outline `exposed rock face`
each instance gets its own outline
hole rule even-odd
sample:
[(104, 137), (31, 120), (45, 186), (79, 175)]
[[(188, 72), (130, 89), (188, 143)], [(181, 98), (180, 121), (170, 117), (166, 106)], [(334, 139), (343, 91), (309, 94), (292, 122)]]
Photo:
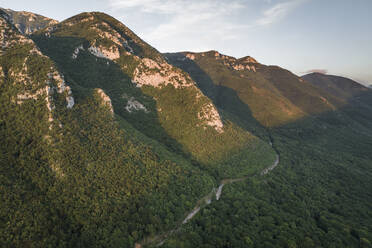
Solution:
[(222, 134), (223, 130), (223, 124), (221, 120), (221, 118), (215, 106), (211, 103), (210, 104), (204, 105), (202, 110), (199, 114), (198, 112), (198, 118), (201, 119), (207, 120), (207, 125), (208, 125), (215, 128), (215, 130)]
[(136, 98), (132, 97), (128, 100), (126, 107), (125, 108), (128, 112), (139, 111), (141, 110), (145, 112), (146, 113), (148, 113), (149, 112), (145, 106), (143, 104), (136, 100), (134, 99)]
[[(173, 85), (176, 89), (179, 88), (191, 87), (197, 92), (195, 102), (202, 101), (206, 98), (198, 88), (197, 88), (195, 83), (188, 74), (177, 68), (167, 63), (168, 62), (159, 63), (153, 60), (147, 58), (143, 58), (137, 67), (134, 72), (134, 76), (133, 81), (140, 87), (144, 85), (147, 85), (155, 87), (163, 87), (169, 84)], [(223, 132), (223, 124), (219, 114), (215, 106), (210, 102), (209, 103), (205, 103), (201, 110), (198, 114), (198, 119), (206, 121), (206, 124), (214, 128), (218, 132)]]
[[(152, 48), (148, 48), (149, 46), (135, 35), (134, 33), (121, 23), (111, 17), (99, 12), (90, 12), (81, 14), (75, 17), (70, 18), (60, 24), (66, 27), (77, 28), (82, 26), (80, 25), (86, 25), (83, 27), (91, 36), (86, 37), (90, 44), (88, 50), (94, 55), (101, 58), (105, 58), (113, 60), (117, 59), (124, 54), (128, 55), (132, 54), (141, 57), (145, 57), (146, 53), (150, 53), (153, 55), (153, 59), (160, 62), (162, 59), (160, 55), (156, 55), (156, 50)], [(56, 29), (48, 31), (45, 35), (49, 37), (60, 27), (57, 27)], [(135, 54), (136, 46), (138, 51), (142, 54)], [(138, 47), (147, 47), (147, 49), (138, 49)]]
[[(208, 52), (201, 53), (195, 54), (197, 53), (184, 52), (183, 55), (187, 58), (191, 60), (195, 60), (197, 55), (198, 56), (202, 56), (200, 57), (209, 56), (216, 58), (215, 59), (220, 61), (226, 66), (231, 69), (238, 71), (241, 71), (246, 70), (256, 72), (257, 68), (256, 67), (257, 64), (259, 64), (255, 59), (249, 56), (248, 56), (238, 59), (231, 56), (224, 55), (216, 51), (210, 51)], [(185, 58), (180, 57), (179, 60), (183, 60)]]
[[(66, 20), (59, 25), (49, 29), (45, 34), (48, 37), (56, 35), (62, 30), (62, 35), (83, 38), (87, 40), (90, 44), (79, 45), (72, 50), (71, 59), (77, 59), (81, 51), (87, 51), (96, 57), (110, 60), (116, 63), (124, 70), (127, 75), (131, 77), (132, 83), (139, 87), (146, 85), (161, 89), (165, 86), (172, 85), (175, 89), (180, 90), (192, 88), (195, 94), (195, 104), (202, 102), (204, 106), (200, 107), (199, 113), (195, 113), (195, 117), (205, 121), (208, 125), (213, 126), (219, 133), (222, 129), (222, 122), (216, 109), (212, 103), (203, 95), (189, 75), (180, 69), (169, 64), (160, 53), (151, 47), (139, 38), (125, 26), (111, 17), (101, 13), (93, 12), (89, 13), (84, 13)], [(138, 100), (129, 95), (126, 99), (128, 104), (124, 107), (128, 112), (139, 111), (149, 112), (147, 108)]]
[(55, 70), (48, 74), (49, 79), (54, 81), (55, 84), (57, 84), (57, 87), (51, 89), (57, 90), (56, 91), (60, 94), (65, 94), (66, 96), (67, 108), (72, 108), (74, 105), (74, 99), (72, 95), (72, 92), (70, 87), (66, 85), (63, 75), (59, 74), (58, 71)]
[(58, 21), (49, 18), (36, 14), (30, 12), (20, 11), (14, 11), (10, 9), (4, 9), (0, 8), (2, 10), (9, 15), (9, 18), (17, 29), (23, 34), (30, 34), (36, 31), (44, 28), (58, 23)]
[(128, 52), (133, 54), (134, 52), (133, 48), (129, 45), (129, 42), (133, 42), (133, 40), (130, 40), (128, 41), (121, 36), (117, 31), (111, 28), (108, 24), (103, 22), (103, 23), (99, 24), (101, 25), (109, 31), (104, 31), (98, 26), (100, 25), (95, 24), (95, 26), (91, 27), (91, 29), (96, 31), (99, 36), (104, 39), (108, 39), (116, 44), (117, 48), (120, 47), (121, 47), (125, 48)]
[(239, 59), (239, 60), (246, 63), (258, 63), (253, 57), (247, 56), (245, 57)]
[(73, 53), (71, 57), (73, 58), (71, 59), (76, 59), (78, 56), (80, 52), (80, 51), (84, 51), (85, 50), (83, 46), (84, 45), (81, 45), (77, 47), (76, 48)]
[(83, 23), (87, 22), (92, 21), (94, 20), (94, 16), (89, 13), (86, 14), (88, 15), (84, 18), (80, 19), (74, 19), (67, 21), (64, 22), (64, 25), (71, 26), (81, 23)]
[(117, 47), (113, 46), (106, 48), (102, 46), (94, 47), (96, 46), (92, 46), (88, 48), (88, 51), (95, 56), (101, 58), (109, 59), (111, 60), (118, 59), (120, 56), (119, 50)]
[[(44, 62), (48, 62), (50, 59), (42, 54), (32, 40), (25, 37), (9, 23), (9, 17), (0, 13), (0, 43), (2, 47), (0, 55), (3, 55), (3, 53), (18, 48), (20, 44), (23, 45), (23, 48), (28, 48), (28, 50), (23, 50), (19, 57), (24, 59), (21, 65), (14, 65), (8, 68), (7, 74), (6, 76), (13, 84), (22, 86), (23, 89), (18, 91), (16, 95), (12, 97), (12, 101), (21, 104), (28, 100), (35, 100), (44, 99), (46, 103), (46, 106), (49, 111), (49, 122), (53, 122), (52, 110), (54, 109), (53, 94), (57, 93), (65, 95), (67, 108), (72, 108), (74, 104), (74, 101), (70, 87), (66, 85), (62, 75), (52, 66), (49, 68), (49, 72), (44, 76), (45, 80), (41, 82), (33, 77), (33, 71), (28, 68), (33, 65), (32, 59), (41, 58)], [(1, 69), (1, 71), (0, 76), (6, 77)]]
[(185, 56), (191, 60), (195, 60), (195, 55), (190, 53), (186, 53)]
[(113, 114), (114, 112), (111, 100), (109, 96), (107, 96), (103, 90), (98, 88), (97, 90), (96, 88), (96, 91), (99, 96), (102, 100), (103, 104), (104, 104), (109, 107), (111, 113)]
[(148, 85), (156, 87), (165, 86), (168, 84), (172, 84), (176, 88), (183, 86), (185, 87), (194, 85), (192, 79), (178, 68), (172, 66), (165, 62), (163, 63), (159, 63), (153, 60), (144, 57), (139, 65), (135, 70), (133, 79), (136, 84), (140, 86), (144, 85)]
[(9, 25), (8, 21), (9, 17), (5, 15), (0, 15), (0, 44), (2, 48), (2, 50), (0, 50), (0, 54), (2, 54), (5, 49), (9, 48), (18, 44), (23, 44), (21, 45), (30, 44), (34, 45), (33, 41), (29, 39), (28, 39), (22, 35), (13, 28), (13, 26)]

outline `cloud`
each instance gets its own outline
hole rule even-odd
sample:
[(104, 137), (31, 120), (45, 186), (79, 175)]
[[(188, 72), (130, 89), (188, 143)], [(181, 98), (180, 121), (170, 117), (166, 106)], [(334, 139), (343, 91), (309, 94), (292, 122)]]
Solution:
[(228, 2), (213, 0), (196, 1), (194, 0), (110, 0), (110, 6), (116, 8), (139, 8), (139, 11), (143, 12), (161, 14), (179, 14), (186, 13), (191, 11), (196, 14), (201, 13), (213, 13), (216, 11), (221, 12), (223, 9), (227, 15), (230, 10), (240, 8), (244, 6), (241, 0), (232, 0)]
[(316, 73), (327, 74), (328, 72), (328, 70), (324, 69), (313, 69), (309, 70), (303, 73), (307, 74), (312, 73)]
[[(201, 47), (208, 47), (212, 40), (228, 40), (238, 38), (236, 30), (241, 30), (242, 25), (230, 20), (234, 15), (246, 7), (245, 0), (232, 0), (228, 1), (214, 0), (206, 0), (202, 1), (196, 0), (109, 0), (111, 8), (117, 10), (119, 9), (137, 11), (144, 14), (143, 16), (156, 19), (152, 27), (143, 34), (144, 39), (151, 41), (152, 45), (158, 43), (159, 45), (168, 39), (177, 40), (188, 40), (198, 38)], [(189, 49), (196, 49), (191, 45)]]
[(286, 16), (297, 7), (304, 2), (306, 1), (304, 0), (290, 0), (292, 1), (281, 2), (264, 11), (263, 16), (256, 21), (256, 25), (262, 26), (269, 25), (277, 22), (284, 18)]
[(247, 35), (251, 29), (271, 24), (280, 20), (285, 17), (288, 13), (305, 0), (281, 0), (281, 3), (273, 4), (271, 0), (265, 0), (259, 4), (269, 8), (260, 13), (254, 6), (257, 0), (147, 0), (108, 0), (112, 10), (117, 12), (126, 13), (126, 18), (135, 12), (138, 18), (144, 18), (151, 21), (150, 25), (143, 27), (139, 33), (142, 37), (156, 47), (161, 50), (166, 47), (166, 50), (181, 50), (185, 47), (190, 50), (199, 51), (203, 48), (214, 49), (220, 44), (234, 40), (238, 40)]

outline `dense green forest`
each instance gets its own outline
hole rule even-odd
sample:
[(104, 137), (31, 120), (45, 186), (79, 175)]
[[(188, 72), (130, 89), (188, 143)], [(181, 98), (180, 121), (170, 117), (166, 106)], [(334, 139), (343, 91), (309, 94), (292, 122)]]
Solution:
[[(0, 242), (2, 247), (72, 247), (79, 246), (88, 247), (116, 246), (132, 247), (136, 241), (144, 236), (169, 228), (196, 202), (200, 194), (208, 192), (214, 185), (215, 179), (203, 172), (182, 157), (171, 153), (161, 144), (154, 142), (134, 131), (133, 127), (123, 119), (118, 123), (95, 90), (87, 91), (84, 97), (77, 98), (73, 108), (66, 108), (65, 93), (58, 93), (58, 83), (46, 76), (52, 73), (56, 73), (54, 64), (50, 59), (35, 52), (35, 45), (26, 40), (24, 44), (14, 43), (5, 50), (0, 59), (2, 73), (0, 93), (1, 109), (0, 108), (1, 166)], [(15, 29), (9, 28), (9, 40), (19, 40), (20, 36)], [(48, 109), (47, 99), (53, 102), (53, 106)], [(47, 86), (52, 88), (42, 92)]]
[(302, 122), (291, 124), (287, 126), (272, 130), (274, 145), (280, 154), (280, 165), (271, 173), (263, 177), (256, 176), (245, 181), (232, 184), (225, 186), (221, 199), (202, 209), (200, 214), (183, 227), (182, 231), (167, 240), (163, 247), (371, 247), (372, 221), (371, 195), (372, 184), (370, 179), (372, 175), (371, 165), (372, 135), (370, 131), (357, 129), (353, 130), (346, 126), (337, 126), (312, 120), (303, 120)]
[[(168, 84), (161, 87), (146, 85), (140, 88), (133, 84), (133, 72), (143, 57), (166, 63), (162, 55), (139, 38), (127, 28), (116, 20), (102, 13), (84, 13), (66, 20), (57, 25), (49, 35), (49, 29), (38, 31), (31, 36), (42, 52), (53, 59), (70, 84), (77, 99), (84, 96), (89, 89), (102, 88), (111, 99), (115, 114), (128, 121), (134, 127), (145, 135), (166, 145), (168, 149), (193, 161), (208, 171), (217, 178), (244, 175), (258, 171), (275, 160), (275, 154), (268, 144), (267, 132), (262, 135), (264, 142), (250, 132), (241, 128), (227, 118), (224, 119), (224, 128), (222, 133), (218, 133), (213, 127), (204, 124), (205, 120), (199, 119), (197, 113), (203, 112), (203, 107), (211, 102), (209, 98), (202, 96), (200, 90), (196, 87), (176, 87), (172, 84)], [(117, 44), (107, 38), (102, 38), (102, 32), (108, 32), (113, 35), (118, 34), (120, 38), (128, 40), (133, 48), (133, 54), (119, 46), (120, 57), (112, 61), (105, 58), (98, 58), (87, 51), (90, 45), (116, 46)], [(133, 111), (129, 112), (126, 108), (128, 102), (134, 99), (142, 104), (147, 110)], [(83, 47), (75, 60), (71, 56), (79, 45)], [(181, 78), (192, 83), (191, 79), (180, 70)], [(171, 69), (171, 73), (179, 71)], [(81, 22), (82, 18), (89, 21)]]
[[(372, 92), (361, 86), (346, 86), (342, 83), (334, 82), (332, 86), (340, 93), (346, 87), (355, 87), (354, 97), (341, 97), (331, 91), (327, 94), (321, 88), (315, 89), (307, 83), (307, 88), (311, 90), (310, 95), (319, 94), (333, 104), (334, 108), (320, 110), (319, 106), (306, 104), (306, 100), (297, 98), (302, 94), (303, 89), (298, 92), (292, 88), (291, 96), (298, 96), (292, 102), (305, 101), (297, 103), (308, 115), (284, 125), (267, 128), (275, 149), (280, 156), (280, 165), (272, 172), (265, 176), (253, 176), (244, 181), (226, 185), (221, 199), (202, 209), (200, 214), (165, 242), (164, 247), (371, 247), (372, 220), (372, 184), (370, 179), (372, 175), (371, 161), (372, 157), (372, 112), (370, 107)], [(257, 123), (253, 115), (257, 104), (245, 99), (252, 93), (243, 90), (243, 83), (251, 84), (252, 71), (237, 72), (228, 68), (216, 69), (223, 67), (214, 55), (214, 51), (203, 56), (197, 55), (195, 61), (180, 59), (184, 55), (176, 54), (166, 54), (172, 63), (189, 72), (205, 93), (213, 99), (216, 105), (243, 128), (250, 130), (257, 135), (261, 135), (264, 122)], [(261, 75), (255, 75), (257, 84), (268, 90), (280, 82), (284, 85), (290, 84), (285, 76), (276, 78), (279, 82), (269, 85)], [(270, 68), (255, 64), (256, 68), (263, 67), (262, 75), (270, 74)], [(237, 80), (237, 73), (247, 75)], [(279, 68), (274, 68), (275, 73), (280, 73)], [(297, 79), (289, 75), (292, 82)], [(265, 101), (265, 95), (260, 102)]]
[[(0, 53), (0, 247), (115, 247), (156, 246), (173, 247), (372, 247), (372, 107), (372, 91), (364, 89), (346, 97), (340, 92), (349, 86), (350, 81), (332, 81), (331, 90), (306, 81), (281, 68), (262, 65), (250, 58), (235, 59), (213, 52), (193, 54), (197, 60), (185, 59), (185, 54), (161, 54), (143, 41), (117, 20), (102, 13), (84, 13), (32, 34), (29, 38), (20, 34), (0, 9), (0, 41), (3, 45)], [(163, 84), (159, 87), (148, 85), (137, 87), (132, 78), (144, 59), (151, 59), (185, 78), (192, 87), (179, 87), (175, 84)], [(112, 60), (89, 52), (88, 48), (93, 45), (109, 48), (118, 44), (116, 38), (100, 37), (101, 32), (118, 35), (124, 45), (118, 47), (120, 56)], [(215, 106), (224, 126), (220, 131), (198, 116), (206, 105)], [(225, 179), (239, 179), (225, 185), (220, 198), (216, 199), (217, 188)], [(272, 165), (278, 156), (280, 164), (267, 174), (260, 173)], [(128, 104), (136, 101), (144, 108), (128, 111)], [(186, 222), (185, 218), (198, 207), (200, 211)], [(249, 69), (239, 70), (233, 69), (240, 64)]]

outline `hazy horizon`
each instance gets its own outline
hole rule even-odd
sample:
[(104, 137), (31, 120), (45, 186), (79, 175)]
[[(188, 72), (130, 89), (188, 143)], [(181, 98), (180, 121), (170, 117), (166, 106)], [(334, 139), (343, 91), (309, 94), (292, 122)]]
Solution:
[(173, 52), (186, 51), (199, 52), (211, 50), (216, 50), (224, 54), (236, 57), (252, 56), (261, 63), (277, 65), (289, 70), (298, 75), (302, 75), (314, 71), (351, 78), (365, 85), (372, 84), (372, 62), (370, 58), (372, 54), (372, 19), (369, 12), (372, 8), (372, 1), (367, 0), (351, 1), (343, 0), (337, 1), (303, 0), (206, 0), (202, 2), (194, 0), (128, 0), (76, 1), (53, 2), (44, 0), (32, 1), (13, 0), (12, 2), (0, 0), (0, 7), (33, 12), (61, 21), (67, 18), (85, 11), (98, 11), (107, 13), (121, 21), (143, 39), (161, 52)]

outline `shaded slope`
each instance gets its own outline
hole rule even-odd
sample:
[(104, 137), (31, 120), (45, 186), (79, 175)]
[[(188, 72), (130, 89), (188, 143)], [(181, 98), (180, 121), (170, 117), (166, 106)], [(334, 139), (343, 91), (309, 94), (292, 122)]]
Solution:
[(350, 79), (343, 77), (318, 73), (313, 73), (302, 76), (302, 80), (303, 79), (324, 90), (333, 95), (340, 98), (346, 99), (346, 100), (354, 97), (362, 95), (367, 92), (368, 92), (368, 88)]
[(344, 114), (346, 114), (351, 118), (357, 121), (367, 127), (370, 125), (369, 120), (372, 109), (372, 91), (366, 87), (350, 79), (338, 76), (330, 75), (326, 75), (317, 73), (313, 73), (301, 77), (305, 80), (322, 89), (335, 97), (337, 97), (343, 101), (349, 103), (342, 108)]

